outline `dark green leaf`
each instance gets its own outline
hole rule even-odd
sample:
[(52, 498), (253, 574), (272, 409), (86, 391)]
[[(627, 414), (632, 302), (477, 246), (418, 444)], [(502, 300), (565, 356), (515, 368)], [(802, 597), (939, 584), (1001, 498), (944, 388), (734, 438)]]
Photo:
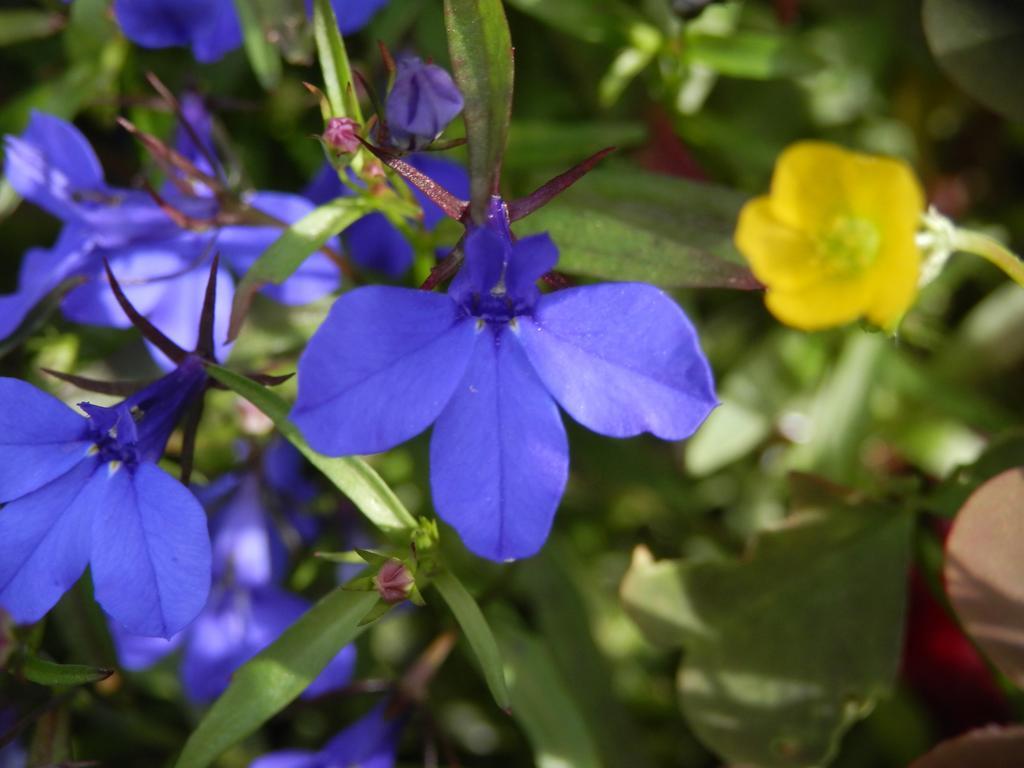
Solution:
[(1008, 470), (987, 481), (972, 494), (957, 515), (946, 543), (944, 582), (950, 601), (967, 632), (999, 670), (1018, 686), (1024, 688), (1024, 561), (1021, 555), (1021, 543), (1024, 539), (1024, 467), (1020, 466)]
[(1024, 432), (1016, 430), (999, 435), (975, 462), (958, 468), (940, 485), (934, 491), (929, 498), (929, 510), (950, 517), (956, 514), (965, 503), (970, 495), (984, 482), (1006, 470), (1020, 465), (1024, 454)]
[(728, 762), (779, 768), (826, 765), (844, 730), (867, 714), (892, 683), (900, 657), (906, 573), (909, 562), (910, 516), (890, 509), (836, 505), (791, 517), (782, 528), (762, 535), (751, 555), (740, 560), (721, 560), (652, 562), (649, 557), (636, 558), (621, 588), (626, 607), (655, 641), (674, 642), (687, 648), (678, 682), (683, 711), (697, 736)]
[(801, 76), (813, 72), (821, 66), (821, 61), (791, 37), (751, 32), (737, 32), (727, 36), (710, 35), (705, 33), (692, 32), (686, 36), (685, 55), (688, 61), (705, 66), (721, 74), (734, 77), (760, 80)]
[(59, 31), (64, 26), (64, 19), (62, 15), (45, 11), (24, 9), (26, 10), (0, 10), (0, 46), (4, 46), (40, 38), (46, 37)]
[(211, 365), (207, 367), (211, 376), (248, 400), (270, 418), (281, 433), (342, 492), (346, 495), (368, 520), (386, 534), (407, 542), (416, 525), (415, 519), (390, 488), (368, 464), (358, 457), (326, 457), (310, 448), (296, 427), (288, 420), (289, 404), (267, 388), (243, 376), (221, 367)]
[(519, 627), (510, 615), (495, 622), (507, 668), (512, 705), (511, 713), (524, 730), (533, 748), (536, 765), (540, 768), (600, 768), (601, 761), (583, 719), (567, 689), (569, 683), (562, 676), (561, 671), (542, 640)]
[(548, 0), (508, 0), (508, 4), (565, 33), (591, 43), (618, 46), (625, 45), (628, 40), (627, 22), (636, 20), (637, 14), (628, 7), (624, 7), (616, 0), (601, 0), (597, 3), (590, 0), (559, 0), (555, 2)]
[(270, 42), (261, 16), (259, 4), (249, 0), (235, 0), (235, 5), (243, 33), (244, 47), (252, 69), (261, 85), (268, 90), (274, 89), (280, 81), (282, 69), (279, 51)]
[(928, 44), (943, 70), (962, 88), (983, 104), (1015, 120), (1024, 120), (1024, 78), (1019, 77), (1024, 65), (1024, 5), (1013, 0), (925, 0), (923, 7), (924, 28)]
[(369, 210), (359, 197), (346, 197), (333, 200), (315, 209), (286, 229), (282, 233), (246, 272), (235, 293), (228, 338), (233, 339), (238, 335), (255, 293), (268, 284), (280, 285), (296, 271), (307, 257), (325, 245), (329, 239), (366, 214)]
[(71, 664), (60, 664), (42, 659), (34, 656), (27, 656), (21, 661), (20, 668), (22, 673), (26, 679), (34, 683), (47, 686), (73, 686), (89, 684), (108, 678), (114, 670), (83, 665)]
[(732, 243), (733, 231), (744, 196), (733, 190), (639, 171), (617, 168), (595, 170), (558, 199), (515, 225), (520, 233), (549, 232), (560, 250), (559, 270), (611, 280), (644, 281), (667, 287), (716, 287), (752, 290), (761, 287), (746, 267), (736, 263), (740, 258)]
[(348, 117), (359, 123), (364, 122), (353, 83), (351, 69), (345, 45), (339, 30), (338, 23), (330, 0), (314, 0), (314, 10), (313, 23), (318, 55), (324, 80), (326, 93), (335, 117)]
[(433, 578), (431, 583), (436, 587), (454, 615), (473, 651), (492, 695), (499, 707), (506, 710), (510, 707), (510, 697), (502, 664), (502, 657), (490, 628), (477, 603), (459, 580), (450, 571), (441, 570)]
[(320, 600), (272, 644), (235, 672), (228, 688), (214, 704), (189, 738), (175, 768), (205, 768), (227, 749), (256, 731), (260, 726), (301, 694), (340, 650), (357, 638), (359, 621), (376, 605), (378, 597), (375, 593), (346, 591), (339, 587)]
[(449, 50), (454, 76), (465, 102), (464, 114), (470, 166), (472, 207), (474, 219), (482, 222), (489, 197), (497, 192), (511, 112), (513, 85), (513, 51), (510, 35), (501, 0), (445, 0), (444, 7)]

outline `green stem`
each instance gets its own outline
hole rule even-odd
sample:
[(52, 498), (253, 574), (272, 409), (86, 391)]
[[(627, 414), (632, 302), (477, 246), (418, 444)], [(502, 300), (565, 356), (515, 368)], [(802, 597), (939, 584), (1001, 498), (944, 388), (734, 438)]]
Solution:
[(958, 228), (955, 232), (952, 242), (954, 249), (982, 257), (999, 268), (1019, 285), (1024, 287), (1024, 262), (1015, 254), (992, 237), (975, 231)]

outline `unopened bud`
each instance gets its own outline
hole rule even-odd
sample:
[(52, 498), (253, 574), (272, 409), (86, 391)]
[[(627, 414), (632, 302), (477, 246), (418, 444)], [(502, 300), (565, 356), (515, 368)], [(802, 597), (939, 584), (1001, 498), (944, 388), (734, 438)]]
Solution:
[(403, 601), (408, 598), (414, 584), (414, 576), (404, 563), (396, 559), (391, 559), (383, 565), (377, 575), (373, 578), (373, 582), (382, 600), (389, 604), (395, 604)]
[(405, 57), (398, 60), (395, 81), (386, 101), (386, 112), (390, 137), (395, 146), (405, 149), (421, 149), (435, 140), (463, 108), (463, 98), (449, 73), (440, 66), (425, 63), (417, 57)]
[(350, 118), (331, 117), (328, 121), (322, 137), (325, 143), (340, 152), (350, 154), (356, 152), (360, 146), (358, 133), (360, 125)]

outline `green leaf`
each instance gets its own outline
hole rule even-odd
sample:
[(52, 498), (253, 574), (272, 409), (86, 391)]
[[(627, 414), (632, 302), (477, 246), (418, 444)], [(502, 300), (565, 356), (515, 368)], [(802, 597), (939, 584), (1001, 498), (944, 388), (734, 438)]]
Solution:
[(1018, 121), (1024, 120), (1024, 80), (1018, 75), (1024, 67), (1024, 4), (1005, 0), (925, 0), (923, 7), (924, 30), (928, 43), (940, 66), (953, 81), (984, 105)]
[(695, 32), (686, 35), (685, 57), (689, 62), (705, 66), (723, 75), (741, 78), (761, 80), (802, 76), (816, 71), (821, 65), (819, 59), (792, 37), (752, 32), (736, 32), (726, 36)]
[(363, 119), (353, 83), (352, 73), (345, 45), (339, 30), (338, 23), (330, 0), (314, 0), (313, 25), (319, 60), (324, 79), (326, 93), (335, 117), (348, 117), (361, 124)]
[(686, 654), (677, 680), (683, 712), (697, 737), (729, 763), (785, 768), (826, 765), (845, 729), (871, 711), (875, 701), (889, 690), (899, 663), (912, 518), (907, 514), (867, 505), (854, 507), (834, 501), (790, 517), (781, 528), (762, 535), (750, 555), (738, 560), (653, 561), (648, 557), (636, 557), (623, 583), (622, 596), (627, 609), (653, 640), (685, 646)]
[(444, 11), (449, 50), (454, 76), (465, 102), (464, 115), (468, 148), (473, 218), (479, 222), (483, 222), (489, 197), (497, 192), (511, 113), (513, 85), (513, 50), (509, 31), (501, 0), (444, 0)]
[(442, 570), (432, 577), (432, 585), (436, 587), (454, 615), (477, 659), (486, 682), (496, 703), (504, 710), (508, 710), (511, 702), (502, 664), (502, 657), (492, 632), (477, 603), (459, 580), (450, 571)]
[(54, 687), (85, 685), (103, 680), (113, 675), (113, 670), (77, 664), (60, 664), (33, 656), (26, 656), (20, 663), (20, 670), (26, 679), (36, 684)]
[(300, 695), (343, 647), (351, 643), (359, 633), (359, 623), (378, 601), (376, 593), (346, 591), (339, 587), (326, 595), (285, 631), (278, 639), (235, 672), (228, 688), (213, 705), (188, 739), (175, 768), (205, 768), (227, 749), (256, 731), (259, 727)]
[(40, 10), (20, 10), (0, 10), (0, 46), (6, 46), (30, 40), (47, 37), (61, 30), (65, 23), (63, 15)]
[(263, 88), (269, 90), (276, 88), (280, 81), (282, 70), (280, 56), (276, 47), (269, 41), (260, 11), (259, 4), (249, 0), (235, 0), (234, 4), (242, 27), (245, 52), (255, 75)]
[(1007, 431), (995, 437), (987, 448), (976, 461), (958, 468), (929, 495), (928, 502), (929, 510), (952, 518), (963, 506), (972, 493), (986, 481), (1007, 470), (1019, 466), (1024, 456), (1024, 431), (1017, 429)]
[(637, 20), (637, 14), (615, 0), (603, 0), (597, 3), (590, 0), (559, 0), (555, 2), (548, 0), (507, 0), (509, 5), (565, 33), (590, 43), (619, 46), (625, 44), (628, 38), (625, 28), (627, 21)]
[(1024, 600), (1024, 560), (1021, 556), (1021, 543), (1024, 539), (1024, 467), (1019, 466), (1003, 472), (980, 486), (968, 499), (956, 517), (947, 541), (944, 580), (949, 599), (966, 631), (998, 669), (1018, 687), (1024, 688)]
[(568, 691), (568, 684), (543, 640), (521, 628), (512, 616), (498, 618), (495, 623), (506, 665), (512, 704), (511, 713), (524, 730), (532, 746), (537, 768), (600, 768), (601, 761), (582, 717)]
[(289, 278), (301, 265), (306, 258), (326, 244), (328, 240), (366, 214), (370, 210), (360, 197), (345, 197), (333, 200), (315, 209), (287, 228), (282, 233), (246, 272), (235, 293), (228, 339), (236, 338), (255, 294), (267, 284), (279, 285)]
[(311, 449), (295, 425), (288, 420), (289, 404), (267, 388), (241, 375), (220, 366), (208, 365), (207, 370), (212, 377), (248, 400), (272, 420), (279, 431), (344, 494), (349, 498), (368, 520), (386, 534), (407, 543), (416, 526), (416, 520), (375, 470), (359, 457), (327, 457)]
[(596, 170), (554, 201), (515, 225), (519, 234), (549, 232), (560, 250), (559, 269), (566, 272), (613, 280), (644, 281), (667, 287), (718, 287), (751, 290), (762, 287), (747, 268), (736, 262), (741, 259), (732, 242), (734, 226), (745, 197), (734, 190), (630, 169), (617, 168)]

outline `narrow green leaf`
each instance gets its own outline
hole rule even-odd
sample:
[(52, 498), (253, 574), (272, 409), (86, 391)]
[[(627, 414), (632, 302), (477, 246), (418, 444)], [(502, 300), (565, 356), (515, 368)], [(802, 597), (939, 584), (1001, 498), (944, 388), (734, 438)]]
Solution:
[(515, 225), (520, 234), (549, 232), (560, 250), (559, 270), (611, 280), (638, 280), (666, 287), (718, 287), (751, 290), (762, 287), (740, 260), (732, 241), (734, 226), (745, 197), (734, 190), (635, 170), (615, 168), (596, 170), (550, 204)]
[(625, 607), (654, 641), (682, 644), (686, 651), (677, 681), (682, 709), (695, 734), (728, 763), (778, 768), (827, 765), (846, 729), (869, 713), (877, 700), (888, 692), (899, 665), (912, 516), (872, 505), (850, 506), (829, 499), (788, 519), (785, 525), (761, 536), (752, 552), (742, 559), (656, 562), (647, 557), (636, 558), (622, 586)]
[(27, 680), (40, 685), (51, 686), (73, 686), (89, 684), (108, 678), (113, 674), (113, 670), (77, 664), (60, 664), (33, 656), (27, 656), (21, 661), (20, 668), (22, 673)]
[(254, 296), (266, 284), (281, 284), (296, 271), (307, 257), (325, 245), (329, 239), (369, 212), (361, 198), (347, 197), (336, 199), (318, 207), (287, 228), (282, 233), (246, 272), (235, 293), (229, 330), (229, 340), (237, 337)]
[(228, 688), (213, 705), (188, 739), (175, 768), (205, 768), (227, 749), (256, 731), (259, 727), (301, 694), (340, 650), (354, 640), (359, 632), (358, 624), (378, 601), (376, 593), (346, 591), (339, 587), (320, 600), (290, 627), (272, 644), (235, 672)]
[(289, 404), (269, 389), (241, 375), (222, 367), (210, 365), (206, 368), (211, 376), (235, 392), (244, 397), (272, 420), (279, 431), (344, 494), (348, 497), (367, 519), (387, 535), (406, 541), (416, 526), (416, 520), (375, 470), (359, 457), (327, 457), (313, 450), (288, 418)]
[(512, 616), (501, 616), (495, 623), (506, 665), (512, 703), (511, 714), (524, 730), (533, 749), (537, 768), (600, 768), (602, 763), (584, 720), (568, 690), (569, 681), (565, 680), (558, 665), (543, 641), (536, 636), (523, 630)]
[(62, 15), (41, 10), (0, 10), (0, 46), (5, 46), (52, 35), (61, 29), (64, 25), (64, 19)]
[(441, 570), (431, 581), (452, 611), (477, 659), (486, 682), (496, 703), (504, 710), (508, 710), (510, 706), (510, 697), (503, 670), (501, 653), (490, 628), (477, 603), (459, 580), (450, 571)]
[(1005, 0), (925, 0), (922, 10), (925, 34), (929, 45), (939, 64), (954, 82), (986, 106), (1000, 112), (1017, 121), (1024, 121), (1024, 80), (1019, 75), (1024, 63), (1024, 4)]
[(242, 28), (245, 52), (255, 75), (263, 88), (267, 90), (273, 90), (280, 81), (282, 70), (279, 52), (268, 39), (258, 4), (250, 0), (235, 0), (235, 6)]
[(444, 7), (449, 51), (455, 79), (465, 101), (464, 115), (469, 157), (472, 211), (475, 221), (483, 222), (489, 197), (498, 192), (501, 165), (506, 143), (511, 113), (513, 86), (513, 50), (507, 22), (501, 0), (445, 0)]
[(351, 68), (346, 49), (333, 8), (329, 0), (314, 0), (313, 26), (318, 55), (324, 80), (326, 93), (335, 117), (348, 117), (361, 124), (363, 119), (353, 83)]
[(724, 36), (695, 32), (686, 35), (685, 58), (692, 63), (703, 65), (721, 74), (734, 77), (761, 80), (802, 76), (813, 72), (821, 66), (821, 61), (793, 37), (752, 32), (737, 32)]

